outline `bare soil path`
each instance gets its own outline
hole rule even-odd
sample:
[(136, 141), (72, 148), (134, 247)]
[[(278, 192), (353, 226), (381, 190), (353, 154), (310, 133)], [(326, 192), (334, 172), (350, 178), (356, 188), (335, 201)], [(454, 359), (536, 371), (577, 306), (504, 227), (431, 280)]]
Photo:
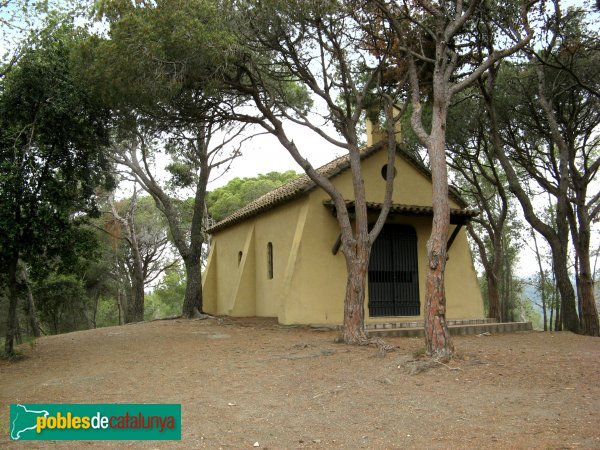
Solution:
[[(257, 448), (436, 449), (600, 449), (600, 339), (561, 333), (532, 332), (489, 336), (455, 337), (459, 359), (419, 373), (420, 364), (413, 361), (425, 345), (421, 339), (391, 338), (386, 340), (400, 348), (380, 359), (374, 347), (355, 348), (333, 343), (335, 332), (281, 327), (271, 320), (257, 319), (203, 320), (169, 320), (100, 329), (41, 338), (34, 347), (22, 346), (23, 360), (0, 363), (0, 447), (20, 449), (41, 448), (170, 448), (249, 449)], [(9, 440), (9, 403), (182, 403), (182, 441), (165, 442), (14, 442)]]

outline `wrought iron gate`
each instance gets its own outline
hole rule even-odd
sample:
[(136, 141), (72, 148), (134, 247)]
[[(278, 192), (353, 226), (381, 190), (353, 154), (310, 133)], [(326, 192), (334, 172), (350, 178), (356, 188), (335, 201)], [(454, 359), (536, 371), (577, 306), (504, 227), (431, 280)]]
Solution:
[(373, 245), (370, 258), (368, 287), (369, 291), (369, 313), (371, 317), (384, 316), (419, 316), (420, 310), (418, 275), (417, 237), (414, 228), (404, 225), (386, 224)]

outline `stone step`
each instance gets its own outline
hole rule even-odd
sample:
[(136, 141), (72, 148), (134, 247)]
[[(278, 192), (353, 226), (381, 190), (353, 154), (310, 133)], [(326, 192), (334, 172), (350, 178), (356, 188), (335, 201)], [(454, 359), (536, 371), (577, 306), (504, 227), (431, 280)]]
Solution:
[[(451, 335), (455, 336), (466, 335), (473, 335), (485, 333), (506, 333), (524, 331), (532, 331), (532, 322), (505, 322), (503, 323), (489, 323), (473, 324), (451, 325), (448, 326)], [(424, 327), (401, 327), (399, 328), (387, 328), (367, 329), (367, 334), (371, 337), (383, 337), (387, 336), (404, 337), (424, 337)]]
[[(413, 328), (423, 328), (425, 322), (421, 321), (405, 321), (403, 322), (392, 322), (370, 323), (366, 324), (366, 330), (380, 329)], [(447, 324), (450, 326), (457, 325), (467, 325), (486, 324), (497, 323), (497, 319), (480, 318), (482, 319), (467, 319), (451, 320), (447, 320)]]

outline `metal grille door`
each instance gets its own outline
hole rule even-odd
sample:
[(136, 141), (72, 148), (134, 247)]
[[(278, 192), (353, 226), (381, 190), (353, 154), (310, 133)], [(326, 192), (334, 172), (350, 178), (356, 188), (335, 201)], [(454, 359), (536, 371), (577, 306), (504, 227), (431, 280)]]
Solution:
[(418, 316), (420, 312), (420, 306), (418, 280), (418, 265), (416, 232), (413, 227), (402, 225), (386, 224), (372, 247), (369, 266), (369, 313), (371, 317), (384, 316)]

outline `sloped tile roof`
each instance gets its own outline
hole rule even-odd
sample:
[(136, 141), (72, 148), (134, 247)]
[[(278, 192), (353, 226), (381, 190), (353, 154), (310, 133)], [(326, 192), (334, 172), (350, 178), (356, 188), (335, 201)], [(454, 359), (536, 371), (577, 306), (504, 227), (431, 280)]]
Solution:
[[(401, 204), (393, 203), (390, 208), (390, 213), (396, 213), (404, 215), (411, 215), (420, 216), (424, 215), (429, 216), (433, 215), (433, 207), (416, 205)], [(479, 215), (479, 211), (474, 209), (466, 208), (450, 208), (450, 212), (451, 222), (463, 219), (469, 219)], [(383, 204), (374, 202), (366, 202), (366, 206), (368, 210), (373, 210), (377, 211), (382, 209)], [(331, 210), (335, 211), (335, 203), (331, 200), (327, 200), (322, 203)], [(352, 200), (346, 200), (346, 205), (349, 210), (353, 211), (355, 202)]]
[[(288, 182), (256, 199), (247, 205), (241, 208), (208, 229), (208, 233), (213, 234), (261, 213), (267, 211), (301, 196), (317, 187), (316, 183), (305, 174)], [(330, 179), (340, 174), (350, 167), (349, 155), (343, 155), (316, 169), (318, 173)], [(431, 172), (416, 158), (404, 150), (397, 146), (397, 155), (402, 158), (426, 176), (431, 179)], [(362, 161), (386, 146), (380, 143), (361, 149), (361, 159)], [(460, 197), (454, 188), (450, 187), (450, 197), (463, 207), (467, 206), (466, 202)]]

